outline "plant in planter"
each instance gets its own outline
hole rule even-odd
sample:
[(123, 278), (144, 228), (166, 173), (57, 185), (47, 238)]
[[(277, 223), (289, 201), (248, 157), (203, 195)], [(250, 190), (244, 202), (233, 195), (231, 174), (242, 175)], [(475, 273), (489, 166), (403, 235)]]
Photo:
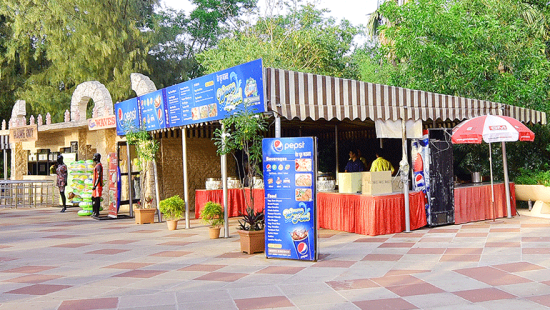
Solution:
[(487, 144), (476, 145), (470, 144), (454, 144), (454, 152), (455, 162), (459, 171), (467, 171), (471, 174), (473, 179), (474, 173), (479, 173), (481, 177), (489, 174), (490, 168), (489, 170), (488, 153), (489, 149)]
[(205, 205), (203, 209), (201, 210), (200, 214), (202, 221), (210, 225), (209, 229), (210, 237), (211, 239), (215, 239), (219, 238), (221, 228), (224, 224), (224, 212), (222, 206), (218, 203), (213, 202), (209, 200)]
[(240, 236), (241, 251), (249, 254), (265, 252), (265, 231), (264, 233), (265, 217), (263, 211), (256, 211), (251, 207), (247, 207), (246, 212), (239, 221), (239, 228), (238, 232)]
[(159, 208), (160, 212), (166, 217), (168, 228), (170, 230), (175, 230), (177, 227), (177, 221), (183, 216), (183, 212), (185, 207), (185, 201), (178, 196), (180, 195), (175, 195), (171, 197), (160, 201)]
[[(243, 216), (244, 226), (241, 224), (241, 231), (261, 231), (263, 240), (263, 212), (260, 212), (262, 221), (261, 224), (256, 225), (254, 221), (251, 229), (243, 230), (250, 224), (249, 221), (257, 218), (258, 213), (254, 211), (254, 197), (253, 193), (254, 185), (253, 178), (256, 176), (262, 176), (261, 164), (262, 158), (262, 140), (267, 129), (267, 122), (262, 114), (256, 113), (247, 104), (238, 108), (239, 110), (226, 119), (222, 120), (225, 129), (215, 129), (213, 141), (217, 147), (217, 153), (220, 155), (232, 154), (236, 161), (239, 162), (236, 154), (239, 150), (242, 155), (240, 161), (244, 169), (246, 181), (241, 183), (241, 188), (245, 197), (246, 212)], [(245, 183), (247, 183), (249, 191), (245, 190)], [(243, 239), (241, 234), (241, 244)]]
[(141, 170), (140, 173), (140, 178), (141, 198), (143, 201), (135, 209), (135, 216), (136, 224), (154, 223), (155, 208), (153, 204), (154, 196), (154, 176), (152, 172), (152, 169), (156, 154), (159, 149), (159, 142), (153, 139), (151, 135), (143, 127), (138, 130), (131, 130), (127, 132), (126, 139), (129, 145), (135, 145), (137, 156), (137, 163)]

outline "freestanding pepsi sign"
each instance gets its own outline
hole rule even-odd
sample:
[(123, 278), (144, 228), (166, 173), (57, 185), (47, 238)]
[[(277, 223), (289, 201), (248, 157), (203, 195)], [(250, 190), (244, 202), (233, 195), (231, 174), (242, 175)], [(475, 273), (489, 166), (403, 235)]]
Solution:
[(263, 165), (265, 196), (265, 244), (267, 258), (277, 258), (316, 261), (318, 257), (317, 248), (317, 231), (316, 184), (317, 140), (313, 137), (300, 137), (298, 138), (271, 138), (263, 139)]

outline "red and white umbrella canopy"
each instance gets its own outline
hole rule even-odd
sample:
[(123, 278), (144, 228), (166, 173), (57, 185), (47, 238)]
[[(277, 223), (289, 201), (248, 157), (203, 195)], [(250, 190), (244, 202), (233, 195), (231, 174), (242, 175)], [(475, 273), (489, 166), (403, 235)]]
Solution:
[(456, 144), (471, 143), (475, 143), (480, 144), (482, 140), (488, 143), (497, 142), (520, 141), (533, 141), (535, 136), (533, 132), (523, 124), (517, 120), (513, 118), (505, 116), (486, 115), (473, 118), (462, 122), (453, 129), (452, 138), (452, 142)]

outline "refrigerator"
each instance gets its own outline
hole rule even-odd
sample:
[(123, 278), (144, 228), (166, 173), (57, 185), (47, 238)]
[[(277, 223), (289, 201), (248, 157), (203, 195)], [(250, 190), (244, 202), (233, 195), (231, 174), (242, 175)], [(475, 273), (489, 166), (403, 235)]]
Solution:
[(453, 149), (451, 141), (452, 130), (447, 128), (436, 128), (425, 130), (422, 139), (413, 139), (411, 142), (411, 154), (413, 185), (413, 190), (418, 191), (422, 191), (426, 196), (426, 202), (425, 207), (428, 226), (436, 226), (450, 224), (454, 224), (454, 183), (453, 160)]

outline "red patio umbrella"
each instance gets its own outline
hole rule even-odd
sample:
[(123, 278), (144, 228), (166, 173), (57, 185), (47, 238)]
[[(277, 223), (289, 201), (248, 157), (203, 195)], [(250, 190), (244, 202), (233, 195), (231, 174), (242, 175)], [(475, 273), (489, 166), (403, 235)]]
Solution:
[(483, 141), (489, 144), (489, 152), (493, 213), (495, 215), (492, 165), (491, 142), (502, 142), (503, 163), (506, 193), (507, 208), (508, 218), (511, 218), (511, 213), (509, 185), (505, 145), (505, 142), (512, 141), (533, 141), (535, 136), (533, 132), (523, 124), (517, 120), (511, 117), (494, 115), (487, 115), (473, 118), (462, 122), (453, 129), (452, 138), (452, 142), (456, 144), (479, 144)]

